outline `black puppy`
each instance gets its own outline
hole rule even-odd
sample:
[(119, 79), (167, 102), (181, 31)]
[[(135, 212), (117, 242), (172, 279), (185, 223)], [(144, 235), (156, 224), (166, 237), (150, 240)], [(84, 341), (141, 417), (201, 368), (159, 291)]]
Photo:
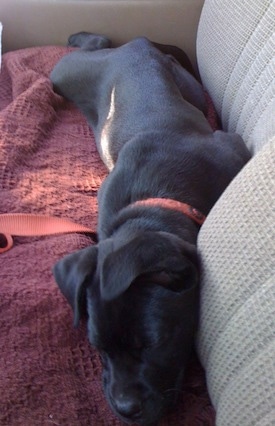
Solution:
[(176, 401), (192, 346), (197, 323), (199, 267), (196, 246), (197, 235), (203, 219), (229, 183), (248, 160), (250, 156), (242, 140), (238, 135), (212, 131), (204, 115), (205, 99), (201, 85), (171, 56), (159, 51), (170, 52), (168, 47), (153, 44), (145, 38), (139, 38), (119, 48), (111, 49), (109, 40), (104, 37), (82, 33), (70, 37), (69, 44), (83, 48), (67, 55), (56, 65), (51, 75), (54, 90), (76, 104), (84, 113), (95, 134), (98, 150), (110, 173), (99, 191), (99, 205), (98, 244), (67, 256), (54, 267), (54, 275), (61, 290), (73, 307), (76, 325), (83, 314), (88, 311), (88, 339), (102, 354), (104, 387), (107, 398), (113, 410), (122, 420), (147, 425), (156, 421)]

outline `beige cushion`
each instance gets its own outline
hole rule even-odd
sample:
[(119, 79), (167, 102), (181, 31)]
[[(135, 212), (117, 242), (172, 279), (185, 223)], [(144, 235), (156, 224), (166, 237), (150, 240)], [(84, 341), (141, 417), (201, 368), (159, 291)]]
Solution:
[(206, 369), (208, 388), (213, 403), (217, 411), (217, 425), (240, 426), (262, 425), (261, 421), (275, 409), (275, 226), (275, 144), (269, 144), (250, 162), (234, 181), (213, 209), (201, 231), (199, 238), (199, 248), (202, 260), (203, 275), (202, 280), (202, 297), (200, 327), (198, 339), (198, 351), (203, 364)]
[(198, 65), (203, 81), (209, 92), (221, 117), (224, 128), (242, 135), (252, 152), (257, 152), (275, 133), (275, 122), (274, 118), (275, 104), (275, 0), (237, 0), (233, 2), (229, 0), (206, 0), (199, 26), (197, 44)]
[(224, 127), (241, 134), (255, 156), (234, 180), (213, 208), (200, 232), (198, 244), (202, 262), (201, 316), (197, 344), (199, 356), (206, 370), (208, 389), (217, 413), (217, 426), (275, 426), (275, 113), (275, 79), (274, 58), (275, 0), (206, 0), (199, 26), (197, 47), (198, 51), (198, 62), (203, 81), (215, 103)]

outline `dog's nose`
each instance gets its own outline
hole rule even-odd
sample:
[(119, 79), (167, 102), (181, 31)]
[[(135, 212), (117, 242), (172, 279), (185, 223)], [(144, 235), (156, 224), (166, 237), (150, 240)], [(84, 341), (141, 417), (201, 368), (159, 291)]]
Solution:
[(137, 398), (138, 397), (121, 394), (115, 399), (114, 404), (117, 411), (120, 415), (126, 418), (134, 420), (138, 419), (141, 415), (142, 408), (141, 407), (141, 403), (139, 399)]

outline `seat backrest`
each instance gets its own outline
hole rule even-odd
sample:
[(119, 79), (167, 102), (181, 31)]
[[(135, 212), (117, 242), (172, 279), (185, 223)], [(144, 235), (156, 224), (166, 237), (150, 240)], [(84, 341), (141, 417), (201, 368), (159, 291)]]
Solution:
[(263, 145), (274, 137), (275, 131), (275, 6), (274, 0), (217, 0), (206, 0), (202, 13), (198, 30), (197, 45), (197, 53), (199, 69), (203, 82), (211, 96), (222, 121), (223, 127), (227, 130), (239, 133), (243, 137), (252, 153), (256, 153)]

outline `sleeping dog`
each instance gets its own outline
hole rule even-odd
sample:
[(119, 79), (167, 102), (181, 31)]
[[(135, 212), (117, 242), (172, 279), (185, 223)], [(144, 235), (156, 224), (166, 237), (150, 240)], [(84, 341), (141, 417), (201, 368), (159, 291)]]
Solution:
[(73, 308), (75, 325), (88, 312), (88, 335), (90, 342), (102, 354), (104, 391), (111, 408), (124, 422), (148, 425), (156, 422), (177, 400), (192, 347), (198, 319), (199, 287), (199, 262), (196, 246), (197, 235), (204, 218), (226, 187), (251, 156), (239, 135), (212, 130), (204, 115), (206, 107), (204, 93), (200, 84), (174, 57), (185, 55), (178, 49), (169, 47), (153, 43), (145, 38), (138, 38), (118, 48), (110, 48), (110, 41), (106, 37), (85, 33), (79, 33), (69, 37), (69, 45), (80, 48), (62, 58), (50, 74), (55, 92), (74, 102), (85, 115), (94, 132), (99, 153), (110, 172), (99, 191), (98, 243), (65, 257), (54, 266), (54, 276), (61, 290)]

